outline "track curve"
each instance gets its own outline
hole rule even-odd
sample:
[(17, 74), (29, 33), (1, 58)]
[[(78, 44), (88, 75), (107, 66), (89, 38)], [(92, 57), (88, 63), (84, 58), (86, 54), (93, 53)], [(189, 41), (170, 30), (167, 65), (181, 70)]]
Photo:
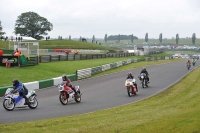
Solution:
[[(73, 85), (79, 85), (82, 93), (83, 93), (81, 103), (72, 102), (67, 105), (61, 105), (58, 98), (59, 92), (57, 88), (53, 87), (46, 89), (39, 90), (36, 92), (38, 101), (39, 103), (38, 108), (34, 109), (24, 108), (15, 108), (14, 111), (9, 112), (4, 109), (2, 104), (3, 102), (3, 98), (0, 98), (0, 123), (2, 124), (4, 123), (21, 122), (37, 120), (67, 116), (78, 114), (86, 113), (109, 108), (133, 102), (143, 99), (152, 95), (162, 90), (171, 84), (175, 82), (186, 74), (190, 71), (186, 69), (186, 61), (182, 61), (180, 62), (173, 63), (148, 66), (146, 67), (149, 73), (150, 77), (150, 81), (149, 88), (145, 88), (143, 89), (137, 78), (141, 70), (141, 68), (134, 69), (120, 72), (98, 77), (93, 78), (79, 81), (73, 82)], [(132, 72), (135, 77), (137, 81), (139, 91), (136, 96), (128, 97), (124, 84), (126, 77), (128, 72)], [(200, 64), (197, 60), (196, 67), (200, 65)], [(194, 68), (192, 66), (191, 70)]]

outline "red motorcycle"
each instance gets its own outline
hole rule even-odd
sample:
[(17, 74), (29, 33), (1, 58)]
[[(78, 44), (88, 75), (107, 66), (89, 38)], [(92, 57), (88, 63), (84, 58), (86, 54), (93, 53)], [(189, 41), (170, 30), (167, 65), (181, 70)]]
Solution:
[(58, 85), (59, 90), (60, 92), (59, 99), (61, 103), (62, 104), (64, 105), (69, 104), (67, 103), (75, 100), (78, 104), (81, 100), (81, 95), (80, 91), (79, 86), (74, 86), (74, 90), (75, 89), (77, 93), (75, 95), (75, 92), (69, 87), (65, 85), (67, 84), (62, 84), (64, 85)]
[(125, 81), (125, 85), (127, 89), (128, 96), (131, 97), (133, 94), (136, 95), (136, 86), (134, 86), (135, 81), (136, 83), (135, 79), (128, 79)]

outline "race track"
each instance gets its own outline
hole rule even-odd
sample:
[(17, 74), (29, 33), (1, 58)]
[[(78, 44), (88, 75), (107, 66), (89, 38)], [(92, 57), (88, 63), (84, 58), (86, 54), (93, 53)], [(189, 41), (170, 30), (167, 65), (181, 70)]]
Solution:
[[(39, 103), (38, 108), (34, 109), (24, 108), (16, 108), (12, 111), (6, 111), (3, 107), (3, 98), (0, 98), (0, 104), (1, 102), (0, 111), (0, 124), (6, 123), (19, 122), (38, 120), (50, 118), (53, 118), (78, 114), (86, 113), (109, 108), (133, 102), (146, 98), (162, 90), (167, 87), (171, 84), (175, 82), (190, 71), (186, 69), (186, 61), (181, 61), (181, 62), (150, 66), (146, 67), (149, 73), (150, 77), (150, 81), (149, 88), (145, 88), (143, 89), (137, 78), (141, 70), (141, 68), (134, 69), (130, 71), (125, 71), (111, 74), (94, 78), (73, 82), (73, 85), (79, 85), (82, 93), (83, 93), (81, 103), (72, 102), (67, 105), (62, 105), (59, 100), (58, 95), (59, 97), (59, 92), (57, 88), (53, 87), (46, 89), (36, 91), (37, 99)], [(132, 72), (136, 79), (138, 84), (139, 91), (136, 96), (128, 97), (127, 92), (124, 85), (125, 80), (128, 72)], [(195, 67), (196, 67), (200, 64), (198, 60)], [(193, 66), (191, 70), (194, 68)]]

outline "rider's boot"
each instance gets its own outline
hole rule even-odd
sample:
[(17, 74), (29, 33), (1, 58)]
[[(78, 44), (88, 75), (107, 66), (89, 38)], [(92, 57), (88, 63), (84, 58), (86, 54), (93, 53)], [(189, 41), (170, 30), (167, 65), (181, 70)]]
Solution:
[(28, 105), (29, 103), (28, 98), (25, 96), (22, 97), (26, 100), (25, 101), (24, 105)]

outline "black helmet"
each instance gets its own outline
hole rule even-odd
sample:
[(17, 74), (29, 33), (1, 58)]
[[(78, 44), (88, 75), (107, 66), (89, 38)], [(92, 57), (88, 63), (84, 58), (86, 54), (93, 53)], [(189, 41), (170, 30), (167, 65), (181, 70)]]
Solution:
[(128, 76), (132, 76), (132, 73), (130, 72), (129, 71)]
[(13, 86), (17, 86), (19, 83), (20, 82), (16, 79), (15, 78), (12, 82), (13, 84)]
[(146, 69), (147, 68), (143, 67), (143, 71), (146, 71)]
[(65, 75), (64, 73), (62, 76), (63, 81), (66, 81), (67, 77), (66, 73)]

